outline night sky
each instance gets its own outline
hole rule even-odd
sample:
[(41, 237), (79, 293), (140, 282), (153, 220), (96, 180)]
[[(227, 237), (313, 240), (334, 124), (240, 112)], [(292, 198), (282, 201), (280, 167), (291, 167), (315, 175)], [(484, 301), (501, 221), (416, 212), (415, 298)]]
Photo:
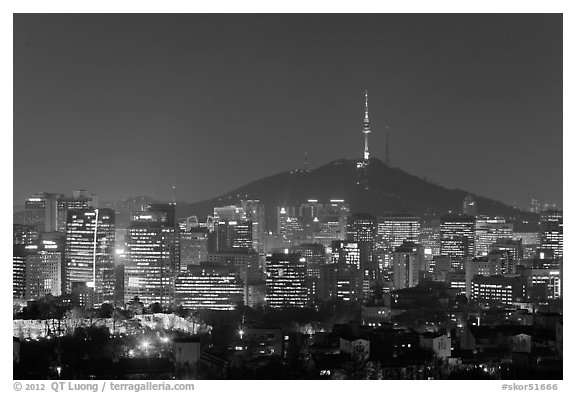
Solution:
[(171, 199), (171, 185), (176, 185), (176, 199), (192, 202), (212, 197), (262, 177), (302, 166), (305, 151), (313, 168), (339, 158), (359, 158), (363, 150), (363, 92), (366, 87), (370, 95), (371, 155), (384, 159), (385, 145), (384, 126), (391, 127), (391, 158), (394, 165), (450, 188), (459, 188), (527, 208), (531, 196), (562, 205), (562, 15), (165, 15), (18, 15), (14, 16), (14, 204), (22, 204), (25, 197), (37, 191), (69, 193), (82, 187), (108, 201), (134, 195), (146, 195), (165, 200)]

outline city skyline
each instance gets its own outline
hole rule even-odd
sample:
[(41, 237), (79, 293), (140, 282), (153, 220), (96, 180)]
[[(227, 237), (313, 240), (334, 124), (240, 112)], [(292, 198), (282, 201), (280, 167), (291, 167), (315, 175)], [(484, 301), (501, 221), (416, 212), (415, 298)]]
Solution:
[[(562, 207), (562, 15), (235, 15), (85, 15), (70, 17), (59, 15), (16, 15), (14, 19), (14, 205), (38, 191), (65, 192), (82, 187), (108, 201), (134, 195), (148, 195), (160, 200), (171, 200), (172, 186), (176, 186), (176, 199), (193, 202), (214, 197), (259, 178), (303, 166), (305, 154), (312, 168), (340, 158), (360, 158), (363, 145), (362, 124), (365, 88), (370, 95), (370, 156), (385, 159), (385, 126), (390, 126), (391, 163), (412, 174), (432, 180), (448, 188), (458, 188), (528, 209), (531, 196)], [(538, 179), (539, 191), (532, 190), (532, 179)], [(540, 29), (531, 29), (536, 20)]]
[[(12, 326), (13, 380), (81, 380), (104, 381), (119, 380), (248, 380), (562, 380), (563, 374), (564, 229), (563, 192), (563, 14), (13, 14), (13, 105)], [(14, 383), (15, 389), (43, 386)], [(557, 384), (545, 383), (539, 389), (557, 389)]]

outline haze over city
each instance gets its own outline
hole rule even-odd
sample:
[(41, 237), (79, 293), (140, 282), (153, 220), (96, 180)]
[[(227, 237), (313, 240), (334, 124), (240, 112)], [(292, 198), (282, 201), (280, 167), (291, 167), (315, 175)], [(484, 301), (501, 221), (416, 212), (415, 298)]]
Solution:
[[(536, 380), (539, 384), (501, 384), (501, 390), (556, 390), (559, 384), (540, 381), (563, 379), (564, 256), (562, 182), (562, 14), (356, 14), (352, 15), (68, 14), (14, 14), (14, 149), (12, 288), (13, 379), (18, 380), (59, 380), (51, 389), (67, 380), (95, 380), (94, 384), (69, 384), (69, 390), (194, 390), (194, 385), (180, 380)], [(108, 380), (163, 380), (159, 383), (106, 385)], [(25, 384), (25, 390), (41, 390), (45, 384)]]

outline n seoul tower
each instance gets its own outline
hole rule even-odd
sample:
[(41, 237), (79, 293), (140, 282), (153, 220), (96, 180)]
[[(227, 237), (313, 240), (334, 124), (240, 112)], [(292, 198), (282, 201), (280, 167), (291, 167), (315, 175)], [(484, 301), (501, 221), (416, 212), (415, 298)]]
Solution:
[(366, 163), (369, 159), (368, 134), (371, 134), (369, 120), (368, 97), (367, 90), (365, 90), (365, 111), (363, 124), (362, 131), (364, 134), (364, 154), (363, 158)]

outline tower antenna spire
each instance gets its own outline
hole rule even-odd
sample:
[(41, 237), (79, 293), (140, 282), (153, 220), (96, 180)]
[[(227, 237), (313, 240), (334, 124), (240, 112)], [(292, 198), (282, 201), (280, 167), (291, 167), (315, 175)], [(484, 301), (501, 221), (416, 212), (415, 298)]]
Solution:
[(306, 151), (304, 154), (304, 171), (307, 172), (308, 170), (308, 154)]
[(371, 134), (369, 116), (368, 101), (368, 97), (367, 88), (365, 91), (365, 109), (363, 125), (364, 141), (364, 155), (363, 157), (365, 161), (368, 161), (369, 157), (368, 138), (368, 134)]

